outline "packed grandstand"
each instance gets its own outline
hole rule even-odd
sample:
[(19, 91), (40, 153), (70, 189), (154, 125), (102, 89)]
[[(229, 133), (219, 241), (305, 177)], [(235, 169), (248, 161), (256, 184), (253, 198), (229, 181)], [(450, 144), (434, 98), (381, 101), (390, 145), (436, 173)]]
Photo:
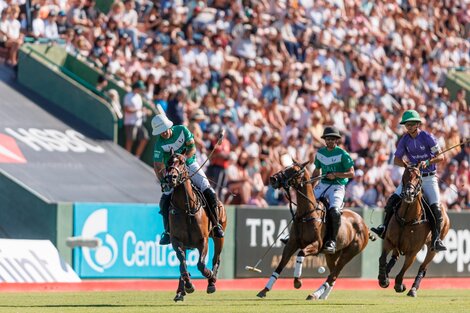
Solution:
[[(165, 113), (174, 123), (188, 125), (194, 135), (201, 165), (213, 148), (221, 128), (226, 128), (227, 137), (206, 165), (208, 173), (224, 202), (260, 206), (286, 204), (284, 196), (269, 186), (269, 177), (293, 160), (313, 160), (317, 149), (324, 145), (321, 135), (325, 126), (334, 125), (342, 133), (342, 146), (350, 152), (355, 164), (356, 176), (347, 186), (345, 202), (350, 206), (382, 207), (401, 179), (401, 169), (392, 164), (396, 143), (405, 130), (399, 123), (403, 111), (415, 109), (423, 119), (422, 128), (433, 133), (443, 149), (470, 137), (469, 109), (465, 89), (446, 89), (448, 74), (468, 71), (470, 67), (470, 2), (465, 0), (389, 0), (383, 1), (351, 0), (251, 0), (241, 1), (129, 0), (110, 2), (90, 0), (32, 0), (1, 0), (0, 42), (7, 65), (16, 67), (18, 48), (25, 42), (43, 42), (61, 46), (70, 54), (83, 60), (102, 73), (95, 87), (107, 92), (106, 99), (117, 102), (114, 107), (118, 117), (126, 119), (124, 100), (108, 89), (105, 81), (116, 78), (131, 93), (131, 87), (142, 81), (143, 95), (150, 104)], [(445, 161), (438, 168), (442, 202), (453, 210), (470, 210), (470, 143), (447, 152)], [(144, 110), (141, 115), (153, 114)]]

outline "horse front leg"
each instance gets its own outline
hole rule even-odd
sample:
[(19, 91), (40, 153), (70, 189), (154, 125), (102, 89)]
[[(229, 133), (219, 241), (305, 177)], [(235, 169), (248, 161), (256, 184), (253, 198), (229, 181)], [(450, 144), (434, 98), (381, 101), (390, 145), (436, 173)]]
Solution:
[(387, 264), (386, 269), (387, 276), (388, 276), (391, 270), (394, 266), (396, 263), (399, 257), (399, 253), (397, 249), (395, 249), (392, 254), (392, 256)]
[(401, 270), (395, 278), (395, 284), (394, 288), (397, 293), (405, 292), (406, 288), (406, 287), (403, 283), (403, 279), (404, 275), (408, 268), (412, 265), (416, 258), (416, 254), (417, 252), (414, 253), (406, 254), (404, 263)]
[(187, 269), (186, 258), (186, 249), (183, 248), (182, 245), (177, 245), (176, 249), (175, 250), (175, 245), (173, 246), (180, 264), (179, 268), (180, 270), (181, 278), (184, 282), (184, 291), (187, 293), (193, 293), (195, 289), (192, 283), (190, 278), (190, 274)]
[(382, 252), (380, 257), (379, 260), (379, 272), (378, 279), (380, 287), (384, 288), (388, 287), (390, 283), (388, 274), (387, 269), (387, 257), (392, 248), (390, 243), (388, 239), (386, 239), (383, 244)]
[(298, 248), (298, 244), (293, 240), (289, 240), (285, 247), (284, 248), (281, 260), (279, 264), (275, 270), (272, 274), (266, 285), (257, 295), (258, 297), (262, 298), (266, 297), (267, 292), (271, 290), (274, 284), (291, 257), (295, 252)]
[(224, 238), (213, 238), (214, 244), (214, 253), (212, 261), (212, 276), (209, 280), (208, 290), (207, 291), (208, 293), (212, 293), (216, 291), (216, 286), (215, 286), (217, 279), (218, 271), (220, 263), (220, 257), (224, 243)]
[(407, 294), (408, 296), (415, 297), (417, 296), (417, 292), (420, 286), (421, 280), (425, 277), (428, 264), (430, 263), (436, 254), (436, 251), (432, 250), (431, 250), (428, 245), (427, 253), (425, 259), (421, 265), (420, 265), (418, 273), (410, 290)]
[(202, 244), (198, 249), (199, 253), (199, 257), (197, 265), (198, 270), (200, 271), (202, 275), (208, 279), (208, 282), (207, 293), (211, 293), (215, 292), (215, 285), (211, 283), (211, 279), (213, 276), (213, 272), (206, 267), (205, 260), (207, 255), (208, 249), (208, 238), (204, 238)]
[(303, 262), (305, 258), (305, 254), (304, 250), (300, 250), (298, 254), (297, 255), (294, 272), (294, 288), (298, 289), (301, 288), (302, 284), (302, 282), (301, 278)]

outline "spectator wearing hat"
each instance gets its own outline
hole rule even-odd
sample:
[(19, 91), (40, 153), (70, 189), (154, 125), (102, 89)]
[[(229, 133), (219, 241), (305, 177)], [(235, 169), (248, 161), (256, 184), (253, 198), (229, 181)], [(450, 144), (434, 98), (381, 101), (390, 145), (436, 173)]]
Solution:
[(35, 38), (42, 38), (44, 37), (45, 25), (44, 21), (39, 15), (41, 7), (40, 4), (36, 4), (31, 8), (32, 16), (32, 26), (31, 32), (29, 35)]
[(49, 14), (44, 24), (44, 37), (52, 40), (56, 40), (59, 39), (59, 33), (56, 21), (57, 19), (57, 13), (55, 10), (51, 10), (50, 9)]
[(65, 12), (66, 11), (60, 10), (57, 15), (56, 22), (58, 32), (61, 38), (63, 38), (67, 35), (66, 34), (68, 28), (67, 23), (67, 16)]
[(146, 111), (143, 105), (143, 101), (142, 94), (145, 90), (145, 85), (143, 81), (140, 80), (132, 85), (132, 90), (124, 96), (124, 123), (126, 138), (125, 145), (126, 151), (132, 152), (134, 144), (138, 143), (135, 152), (136, 157), (140, 158), (145, 148), (149, 138), (148, 132), (143, 124)]
[[(441, 150), (436, 138), (431, 134), (426, 131), (420, 129), (422, 121), (419, 113), (414, 110), (406, 110), (403, 115), (400, 124), (406, 126), (406, 134), (402, 137), (398, 143), (394, 158), (394, 164), (398, 166), (405, 167), (412, 165), (419, 166), (422, 178), (422, 187), (425, 198), (430, 205), (431, 214), (429, 219), (432, 237), (431, 248), (437, 251), (444, 251), (446, 248), (440, 238), (442, 215), (440, 204), (440, 198), (438, 182), (436, 175), (436, 165), (444, 160), (444, 156), (440, 154)], [(384, 224), (376, 228), (370, 229), (383, 238), (388, 224), (393, 213), (401, 202), (402, 182), (387, 202), (385, 209), (385, 213)], [(408, 161), (403, 160), (405, 156)]]

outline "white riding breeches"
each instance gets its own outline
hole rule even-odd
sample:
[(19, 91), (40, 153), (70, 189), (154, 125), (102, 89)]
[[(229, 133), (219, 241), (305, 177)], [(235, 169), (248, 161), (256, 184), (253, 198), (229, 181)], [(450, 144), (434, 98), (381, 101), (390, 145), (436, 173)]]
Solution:
[(343, 204), (345, 193), (345, 186), (336, 184), (331, 185), (320, 182), (315, 188), (314, 191), (315, 196), (318, 200), (321, 195), (329, 200), (330, 208), (332, 207), (341, 208)]
[[(429, 205), (440, 203), (440, 193), (438, 183), (438, 179), (435, 174), (432, 176), (423, 177), (422, 180), (422, 190), (425, 198)], [(403, 188), (401, 181), (400, 184), (397, 188), (395, 192), (395, 194), (399, 195), (400, 196), (402, 192), (402, 188)]]
[(200, 167), (199, 163), (196, 161), (189, 165), (188, 167), (189, 175), (192, 176), (191, 181), (203, 192), (207, 189), (212, 187), (211, 186), (206, 176), (206, 175), (202, 169), (200, 170), (193, 176), (192, 175), (197, 171)]

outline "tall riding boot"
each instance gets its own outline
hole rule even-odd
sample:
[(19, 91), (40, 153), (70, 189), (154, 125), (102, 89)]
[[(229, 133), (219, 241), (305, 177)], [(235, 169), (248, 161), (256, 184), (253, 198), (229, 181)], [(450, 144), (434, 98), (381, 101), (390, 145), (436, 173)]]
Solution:
[(160, 211), (159, 213), (163, 216), (164, 231), (162, 234), (159, 244), (162, 245), (168, 245), (170, 242), (170, 237), (169, 216), (169, 209), (171, 202), (171, 194), (169, 195), (162, 194), (160, 201)]
[(388, 224), (391, 218), (401, 202), (401, 198), (398, 194), (393, 193), (391, 197), (388, 200), (384, 208), (385, 211), (385, 215), (384, 219), (383, 224), (378, 226), (377, 228), (373, 227), (370, 230), (377, 234), (380, 238), (384, 239)]
[(430, 219), (429, 220), (431, 228), (432, 236), (431, 244), (431, 248), (437, 251), (443, 251), (447, 250), (440, 238), (440, 234), (442, 221), (442, 214), (439, 203), (435, 203), (430, 206), (431, 211), (432, 215)]
[(341, 213), (339, 209), (340, 208), (332, 207), (328, 209), (328, 214), (330, 227), (329, 230), (329, 235), (328, 233), (329, 238), (326, 242), (324, 246), (323, 252), (326, 254), (335, 254), (336, 252), (336, 239), (341, 223)]
[(218, 203), (217, 196), (215, 192), (212, 188), (207, 188), (203, 193), (208, 203), (208, 213), (213, 225), (214, 225), (213, 232), (214, 237), (218, 238), (222, 238), (224, 237), (224, 233), (221, 226), (218, 222), (218, 217), (217, 213)]

